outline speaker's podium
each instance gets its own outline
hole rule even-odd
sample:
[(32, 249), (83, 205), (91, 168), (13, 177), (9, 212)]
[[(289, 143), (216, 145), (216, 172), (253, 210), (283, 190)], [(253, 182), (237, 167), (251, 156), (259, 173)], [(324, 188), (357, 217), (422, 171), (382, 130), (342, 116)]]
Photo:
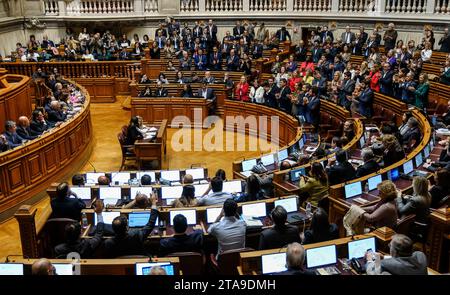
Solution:
[(162, 158), (166, 153), (167, 126), (167, 120), (163, 120), (160, 124), (146, 124), (148, 131), (148, 138), (147, 136), (140, 140), (136, 141), (134, 146), (137, 164), (139, 170), (149, 164), (148, 163), (153, 161), (157, 161), (157, 167), (152, 167), (152, 169), (161, 169), (162, 163)]

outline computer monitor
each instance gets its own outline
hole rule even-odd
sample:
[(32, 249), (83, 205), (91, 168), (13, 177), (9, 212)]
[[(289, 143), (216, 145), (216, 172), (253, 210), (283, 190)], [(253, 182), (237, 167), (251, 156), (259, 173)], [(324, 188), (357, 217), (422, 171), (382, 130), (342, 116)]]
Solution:
[(274, 154), (270, 154), (268, 155), (262, 156), (260, 160), (261, 160), (261, 161), (264, 166), (268, 166), (274, 164), (275, 162)]
[(266, 203), (264, 202), (260, 202), (251, 204), (243, 205), (242, 206), (242, 214), (243, 216), (258, 217), (263, 217), (267, 215), (266, 208)]
[(176, 215), (180, 214), (185, 216), (187, 220), (188, 225), (197, 225), (196, 210), (173, 210), (171, 211), (170, 212), (170, 225), (174, 226), (173, 225), (173, 219)]
[(364, 257), (366, 252), (370, 249), (375, 252), (376, 251), (375, 238), (376, 237), (369, 237), (371, 238), (367, 238), (349, 242), (348, 245), (348, 257), (349, 259), (356, 258), (358, 259)]
[(51, 264), (55, 267), (55, 271), (57, 275), (73, 275), (73, 268), (74, 266), (70, 263), (55, 263)]
[(286, 265), (286, 254), (284, 251), (283, 253), (279, 253), (264, 255), (261, 256), (262, 272), (263, 274), (267, 274), (278, 273), (287, 270)]
[(105, 176), (105, 173), (97, 173), (89, 172), (87, 173), (86, 174), (86, 183), (90, 183), (97, 184), (98, 182), (98, 177), (103, 176)]
[(147, 224), (151, 214), (150, 212), (132, 212), (128, 214), (128, 223), (129, 227), (143, 227)]
[(408, 174), (412, 172), (414, 170), (413, 161), (411, 160), (408, 161), (403, 164), (403, 172), (404, 174)]
[(372, 177), (368, 179), (368, 187), (369, 191), (371, 191), (377, 189), (378, 184), (382, 182), (382, 175), (380, 174), (377, 175)]
[(238, 193), (242, 192), (242, 182), (239, 180), (231, 180), (233, 181), (229, 181), (223, 182), (223, 187), (222, 191), (224, 192), (233, 193)]
[(180, 181), (180, 171), (178, 170), (168, 170), (164, 171), (161, 171), (160, 177), (165, 180), (170, 181)]
[(174, 269), (173, 265), (168, 262), (162, 262), (158, 263), (136, 263), (136, 275), (149, 275), (152, 267), (157, 266), (161, 267), (162, 268), (166, 271), (167, 275), (174, 275)]
[(199, 197), (203, 196), (203, 195), (208, 189), (210, 185), (208, 184), (196, 184), (198, 185), (194, 185), (195, 191), (195, 197)]
[(298, 142), (299, 150), (302, 150), (305, 144), (304, 136), (303, 138), (302, 136)]
[(151, 196), (153, 192), (153, 188), (151, 187), (147, 186), (145, 187), (130, 187), (130, 199), (134, 200), (137, 194), (139, 193), (144, 194), (148, 197), (150, 197)]
[(155, 183), (156, 181), (156, 176), (155, 172), (151, 171), (143, 171), (141, 172), (137, 172), (136, 174), (136, 178), (140, 181), (141, 177), (145, 175), (149, 175), (151, 178), (152, 183)]
[(182, 194), (183, 190), (183, 186), (162, 186), (161, 189), (161, 198), (164, 199), (173, 199), (180, 198)]
[[(113, 220), (117, 217), (120, 216), (120, 212), (102, 212), (103, 222), (106, 224), (112, 224)], [(98, 222), (97, 214), (94, 214), (94, 220), (96, 226)]]
[(416, 168), (420, 167), (423, 163), (423, 158), (422, 153), (418, 153), (415, 158), (415, 162)]
[(305, 175), (306, 173), (305, 168), (298, 168), (300, 169), (295, 169), (290, 171), (290, 179), (292, 182), (296, 182), (300, 180), (301, 175)]
[(0, 263), (0, 275), (24, 275), (24, 266), (23, 264), (15, 263)]
[(197, 180), (201, 179), (205, 179), (205, 173), (204, 168), (197, 168), (193, 169), (187, 169), (185, 170), (185, 174), (189, 174), (192, 175), (193, 179)]
[(112, 173), (111, 176), (111, 182), (114, 184), (122, 185), (124, 184), (128, 184), (128, 183), (130, 179), (131, 178), (130, 173), (124, 172), (118, 172), (116, 173)]
[(277, 155), (278, 155), (278, 162), (280, 162), (288, 158), (288, 150), (286, 149), (282, 150), (280, 150)]
[(362, 136), (359, 141), (360, 145), (360, 148), (364, 148), (365, 144), (365, 138), (366, 137)]
[(253, 168), (257, 163), (256, 159), (249, 159), (251, 160), (246, 160), (242, 162), (242, 171), (248, 171), (253, 169)]
[(100, 199), (103, 199), (104, 203), (105, 206), (110, 205), (114, 206), (121, 197), (121, 187), (100, 187), (99, 190), (99, 195)]
[(71, 187), (70, 190), (77, 195), (77, 197), (82, 199), (83, 200), (91, 200), (91, 188), (89, 187)]
[(429, 157), (430, 155), (430, 144), (429, 144), (425, 146), (424, 151), (424, 155), (425, 159)]
[(218, 207), (216, 208), (208, 208), (206, 209), (207, 223), (210, 224), (214, 223), (215, 222), (217, 218), (220, 214), (222, 210), (222, 207)]
[(359, 182), (355, 182), (350, 184), (345, 185), (344, 189), (345, 191), (345, 197), (346, 199), (354, 197), (359, 195), (362, 194), (362, 185), (360, 181)]
[(282, 206), (287, 212), (288, 213), (295, 212), (298, 210), (297, 205), (297, 198), (295, 197), (289, 197), (291, 198), (280, 199), (275, 201), (274, 204), (275, 208), (277, 206)]
[(331, 246), (326, 246), (308, 249), (306, 251), (307, 268), (312, 268), (324, 266), (333, 264), (337, 263), (336, 245), (329, 245)]
[(400, 176), (398, 167), (393, 169), (387, 172), (388, 179), (392, 181), (394, 181), (398, 180)]

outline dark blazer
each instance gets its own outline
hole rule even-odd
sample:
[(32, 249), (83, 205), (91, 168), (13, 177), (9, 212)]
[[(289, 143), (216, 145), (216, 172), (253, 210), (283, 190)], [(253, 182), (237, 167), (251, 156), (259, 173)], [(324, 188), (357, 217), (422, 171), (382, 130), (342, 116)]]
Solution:
[(143, 246), (143, 243), (147, 237), (151, 234), (155, 226), (155, 223), (159, 213), (157, 209), (151, 209), (151, 214), (148, 222), (143, 228), (139, 229), (131, 229), (122, 237), (116, 236), (112, 238), (107, 239), (104, 243), (106, 255), (107, 257), (112, 258), (120, 256), (131, 255), (144, 255), (145, 253)]
[(355, 40), (356, 36), (354, 32), (349, 32), (350, 37), (350, 41), (351, 42), (347, 43), (346, 35), (347, 37), (347, 32), (343, 32), (341, 35), (342, 42), (345, 44), (349, 44), (353, 42)]
[[(209, 99), (214, 100), (215, 98), (215, 94), (213, 89), (211, 88), (206, 88), (206, 99)], [(203, 98), (203, 92), (201, 88), (197, 90), (197, 96)]]
[(304, 270), (288, 269), (288, 270), (281, 272), (275, 274), (278, 275), (292, 275), (296, 276), (311, 275), (316, 275), (316, 272), (312, 270)]
[(320, 33), (321, 43), (324, 43), (327, 37), (330, 37), (332, 42), (334, 41), (334, 37), (332, 32), (330, 31), (326, 31), (325, 33), (325, 31)]
[(261, 232), (259, 244), (259, 250), (281, 248), (292, 242), (296, 242), (300, 243), (299, 230), (297, 226), (287, 225), (282, 227), (274, 226), (268, 229), (266, 229)]
[(347, 161), (346, 161), (342, 163), (338, 163), (327, 170), (329, 181), (329, 186), (345, 182), (355, 178), (356, 174), (356, 172), (352, 164)]
[(240, 27), (235, 26), (233, 29), (233, 36), (239, 36), (243, 34), (245, 29), (243, 26), (238, 26)]
[(212, 41), (217, 41), (217, 32), (218, 30), (216, 25), (214, 23), (211, 27), (211, 29), (209, 25), (208, 25), (204, 28), (207, 28), (209, 36), (211, 37)]
[(18, 135), (24, 139), (28, 140), (32, 140), (36, 138), (39, 134), (31, 130), (31, 129), (28, 125), (28, 127), (17, 126), (17, 130), (16, 131)]
[(340, 105), (344, 106), (346, 108), (350, 108), (351, 102), (351, 100), (349, 100), (348, 101), (347, 96), (351, 96), (355, 88), (356, 83), (354, 80), (350, 79), (347, 81), (343, 81), (342, 88), (340, 94)]
[(239, 59), (237, 55), (232, 56), (234, 57), (229, 56), (227, 57), (226, 62), (227, 70), (230, 71), (236, 71), (239, 65)]
[(359, 99), (359, 113), (364, 116), (368, 118), (372, 118), (373, 108), (373, 95), (374, 97), (373, 91), (369, 88), (368, 87), (360, 94)]
[(304, 236), (303, 244), (308, 244), (322, 242), (339, 238), (339, 231), (337, 225), (333, 223), (334, 224), (330, 224), (329, 231), (325, 235), (320, 237), (311, 229), (305, 231)]
[(364, 32), (362, 32), (360, 36), (360, 38), (362, 41), (362, 43), (366, 43), (368, 39), (368, 33)]
[(48, 121), (51, 122), (55, 123), (58, 122), (62, 122), (66, 120), (66, 113), (65, 115), (62, 111), (58, 111), (56, 110), (50, 109), (47, 114), (48, 114)]
[(191, 234), (175, 235), (172, 237), (164, 239), (160, 240), (159, 256), (165, 256), (172, 253), (179, 252), (195, 252), (202, 253), (203, 241), (203, 233), (200, 231), (195, 231)]
[(310, 99), (307, 105), (306, 116), (306, 120), (317, 128), (320, 122), (320, 107), (321, 103), (319, 97), (316, 97), (313, 101), (310, 97)]
[(427, 219), (430, 213), (429, 206), (426, 202), (424, 202), (423, 198), (416, 196), (411, 196), (409, 199), (397, 198), (397, 208), (400, 216), (412, 214), (416, 214), (415, 220), (423, 223), (427, 223)]
[(168, 96), (168, 92), (167, 89), (163, 88), (158, 89), (158, 87), (155, 91), (155, 96), (158, 97), (166, 97)]
[(30, 129), (34, 132), (38, 134), (42, 134), (42, 133), (50, 128), (49, 124), (45, 124), (37, 121), (32, 120), (30, 124)]
[[(217, 53), (216, 57), (214, 53), (211, 53), (209, 56), (209, 67), (215, 70), (221, 70), (222, 68), (222, 56), (221, 52), (217, 52)], [(213, 64), (214, 60), (216, 63), (217, 64)]]
[(371, 160), (370, 160), (365, 163), (357, 168), (356, 173), (356, 178), (362, 177), (369, 174), (373, 173), (379, 170), (380, 168), (379, 164), (373, 159)]
[(380, 87), (380, 93), (390, 96), (394, 95), (393, 94), (393, 87), (392, 87), (394, 71), (391, 70), (387, 72), (382, 74), (381, 78), (379, 79)]
[(307, 52), (307, 48), (305, 46), (301, 47), (297, 46), (295, 51), (296, 59), (301, 62), (307, 61), (306, 60)]
[(68, 218), (80, 221), (81, 217), (81, 210), (86, 208), (86, 206), (83, 200), (76, 198), (71, 198), (67, 197), (62, 199), (58, 198), (51, 200), (52, 218)]
[(280, 41), (281, 42), (287, 41), (288, 38), (290, 42), (291, 41), (291, 37), (289, 32), (287, 30), (283, 31), (281, 29), (276, 32), (276, 36)]
[(312, 59), (313, 63), (318, 63), (318, 62), (320, 59), (322, 55), (323, 51), (320, 47), (316, 48), (312, 48), (311, 51), (312, 55)]
[(73, 243), (64, 243), (60, 244), (55, 247), (55, 253), (56, 257), (66, 258), (67, 254), (71, 252), (76, 252), (80, 254), (81, 258), (92, 258), (95, 251), (100, 244), (101, 244), (104, 231), (104, 222), (99, 222), (96, 226), (96, 230), (95, 234), (92, 238), (86, 239), (79, 239)]
[(427, 259), (424, 253), (419, 251), (415, 251), (411, 256), (407, 257), (398, 257), (385, 259), (381, 260), (381, 272), (387, 272), (393, 275), (427, 275)]
[(292, 104), (288, 95), (291, 94), (291, 90), (290, 90), (289, 86), (287, 86), (282, 89), (281, 88), (279, 102), (280, 109), (284, 110), (289, 113), (291, 112)]
[(429, 192), (431, 196), (431, 202), (430, 207), (433, 208), (439, 208), (439, 204), (443, 198), (444, 198), (449, 195), (450, 195), (450, 190), (447, 188), (441, 187), (443, 186), (434, 185), (430, 190)]
[(23, 141), (26, 139), (22, 138), (16, 131), (15, 133), (5, 132), (4, 135), (10, 147), (13, 148), (17, 147), (23, 144)]
[(126, 144), (129, 145), (134, 145), (135, 141), (143, 138), (142, 134), (137, 130), (136, 126), (132, 125), (130, 126), (128, 126), (126, 138)]
[(447, 38), (442, 38), (438, 43), (441, 47), (440, 46), (440, 51), (445, 52), (450, 52), (450, 34), (445, 37)]

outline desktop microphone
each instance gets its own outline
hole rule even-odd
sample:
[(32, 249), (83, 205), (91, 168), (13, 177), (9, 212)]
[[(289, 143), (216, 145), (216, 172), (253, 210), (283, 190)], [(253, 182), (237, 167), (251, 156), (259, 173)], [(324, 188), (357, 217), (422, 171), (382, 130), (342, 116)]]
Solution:
[(89, 161), (91, 160), (87, 160), (87, 161), (92, 168), (94, 169), (94, 173), (97, 173), (95, 166)]
[(5, 263), (9, 263), (10, 261), (9, 262), (9, 257), (22, 257), (28, 259), (29, 259), (31, 258), (25, 255), (18, 255), (12, 254), (7, 256), (6, 255)]

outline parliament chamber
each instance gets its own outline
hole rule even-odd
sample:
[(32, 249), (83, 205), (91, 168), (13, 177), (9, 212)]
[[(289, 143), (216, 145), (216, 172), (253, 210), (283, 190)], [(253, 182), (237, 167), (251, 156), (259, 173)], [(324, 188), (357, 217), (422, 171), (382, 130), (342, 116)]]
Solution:
[(442, 275), (450, 273), (450, 0), (402, 1), (320, 0), (126, 0), (20, 1), (0, 0), (0, 275), (127, 275), (224, 276), (261, 278), (266, 275), (361, 275)]

